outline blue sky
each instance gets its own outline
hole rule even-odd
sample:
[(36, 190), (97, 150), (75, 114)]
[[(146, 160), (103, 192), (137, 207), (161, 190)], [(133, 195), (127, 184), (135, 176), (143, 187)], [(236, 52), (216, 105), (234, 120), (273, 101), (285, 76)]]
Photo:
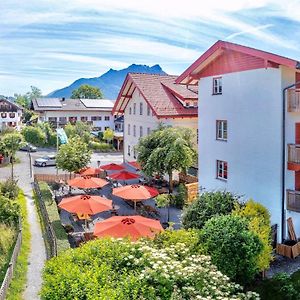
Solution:
[(209, 47), (219, 39), (225, 40), (250, 46), (300, 60), (300, 1), (264, 0), (237, 0), (215, 1), (191, 0), (187, 1), (171, 0), (58, 0), (47, 1), (41, 0), (10, 0), (0, 2), (0, 94), (11, 95), (28, 91), (31, 84), (41, 88), (44, 94), (67, 85), (81, 77), (94, 77), (99, 76), (110, 68), (121, 69), (133, 63), (150, 65), (159, 64), (168, 74), (180, 74)]

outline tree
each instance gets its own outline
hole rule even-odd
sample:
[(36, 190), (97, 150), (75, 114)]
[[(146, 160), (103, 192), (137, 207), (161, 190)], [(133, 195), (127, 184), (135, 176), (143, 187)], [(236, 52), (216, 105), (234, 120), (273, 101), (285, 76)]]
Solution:
[(65, 127), (65, 131), (68, 137), (69, 138), (76, 137), (80, 137), (85, 143), (89, 143), (91, 139), (91, 129), (92, 129), (90, 125), (84, 122), (78, 121), (74, 124), (68, 123)]
[(236, 282), (244, 284), (250, 282), (259, 271), (258, 262), (258, 257), (263, 248), (262, 244), (258, 236), (248, 229), (248, 222), (246, 219), (239, 216), (231, 215), (226, 215), (224, 216), (217, 216), (212, 218), (206, 222), (200, 234), (200, 238), (209, 255), (211, 256), (212, 263), (216, 265), (220, 271)]
[(158, 126), (160, 127), (148, 135), (141, 139), (137, 147), (138, 155), (138, 161), (141, 165), (144, 173), (149, 176), (157, 174), (161, 175), (166, 174), (169, 176), (169, 191), (173, 192), (173, 172), (175, 171), (186, 172), (187, 168), (191, 167), (196, 158), (196, 151), (192, 141), (193, 134), (191, 130), (187, 128)]
[(14, 175), (14, 164), (16, 152), (24, 145), (23, 138), (23, 137), (20, 133), (14, 132), (16, 133), (9, 133), (3, 136), (2, 140), (4, 152), (6, 155), (10, 157), (11, 167), (11, 177), (13, 181)]
[(102, 99), (103, 97), (103, 95), (101, 91), (98, 87), (95, 87), (87, 84), (83, 84), (85, 85), (82, 85), (78, 88), (72, 91), (72, 95), (71, 98), (74, 99)]
[(27, 142), (37, 146), (44, 146), (46, 142), (46, 135), (40, 127), (32, 126), (26, 126), (21, 130), (22, 134)]
[(73, 138), (69, 139), (68, 143), (60, 146), (59, 150), (57, 154), (56, 159), (57, 167), (63, 170), (70, 172), (77, 172), (83, 168), (87, 166), (90, 161), (92, 152), (88, 149), (88, 145), (78, 137)]
[(108, 128), (104, 131), (103, 135), (103, 139), (107, 141), (109, 144), (113, 139), (114, 135), (114, 131), (110, 128)]
[(207, 192), (203, 193), (189, 205), (184, 209), (182, 221), (184, 228), (188, 229), (189, 228), (201, 229), (204, 225), (206, 221), (213, 217), (217, 215), (223, 215), (230, 214), (234, 208), (238, 203), (239, 197), (228, 192), (224, 191), (218, 191), (216, 192)]

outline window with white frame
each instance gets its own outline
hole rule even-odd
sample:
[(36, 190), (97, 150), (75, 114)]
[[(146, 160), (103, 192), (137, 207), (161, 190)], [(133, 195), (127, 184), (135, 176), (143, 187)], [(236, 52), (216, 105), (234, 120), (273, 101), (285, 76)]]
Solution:
[(130, 150), (130, 145), (128, 145), (128, 156), (130, 156), (131, 148)]
[(137, 151), (135, 147), (134, 146), (133, 153), (134, 159), (138, 158), (137, 157)]
[(143, 128), (144, 127), (140, 126), (140, 138), (143, 137)]
[(228, 133), (227, 128), (227, 120), (217, 120), (216, 123), (216, 139), (219, 140), (227, 141), (227, 137)]
[(133, 136), (136, 137), (136, 125), (133, 125)]
[(129, 115), (133, 114), (132, 113), (132, 108), (130, 106), (129, 111)]
[(213, 78), (213, 95), (223, 94), (222, 93), (222, 77), (217, 77)]
[(133, 103), (133, 113), (135, 116), (136, 112), (136, 103)]
[(110, 116), (105, 116), (105, 121), (109, 121), (110, 120)]
[(217, 177), (218, 179), (227, 180), (228, 178), (228, 165), (226, 161), (217, 160)]
[(148, 136), (151, 132), (151, 130), (149, 126), (147, 129), (147, 134)]
[(143, 104), (144, 103), (140, 102), (140, 109), (139, 114), (142, 115), (143, 115)]
[(130, 124), (128, 124), (128, 135), (132, 134), (130, 132)]
[(147, 108), (147, 116), (150, 116), (151, 110), (150, 106), (149, 105), (148, 103)]

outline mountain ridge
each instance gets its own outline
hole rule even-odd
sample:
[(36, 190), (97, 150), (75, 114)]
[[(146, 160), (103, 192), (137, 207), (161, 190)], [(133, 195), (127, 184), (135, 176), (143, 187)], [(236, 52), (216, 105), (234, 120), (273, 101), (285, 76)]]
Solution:
[(111, 68), (109, 70), (98, 77), (84, 78), (80, 78), (76, 80), (70, 85), (60, 89), (58, 89), (50, 93), (45, 97), (50, 98), (60, 98), (64, 97), (66, 98), (70, 98), (73, 90), (78, 88), (81, 84), (88, 84), (100, 88), (105, 98), (113, 100), (117, 98), (118, 93), (127, 74), (131, 72), (134, 73), (142, 73), (155, 74), (166, 75), (167, 73), (163, 71), (159, 64), (151, 66), (135, 64), (131, 64), (129, 67), (119, 70), (115, 70)]

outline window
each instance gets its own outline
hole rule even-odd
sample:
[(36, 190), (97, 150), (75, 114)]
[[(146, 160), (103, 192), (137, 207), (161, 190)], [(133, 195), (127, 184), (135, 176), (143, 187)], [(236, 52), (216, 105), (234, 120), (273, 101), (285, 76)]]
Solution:
[(149, 105), (147, 105), (147, 115), (150, 116), (151, 110)]
[(128, 147), (128, 156), (130, 156), (130, 150), (131, 152), (130, 146), (129, 144)]
[(1, 118), (6, 118), (7, 117), (7, 113), (1, 113)]
[(48, 121), (55, 124), (57, 123), (57, 118), (55, 117), (50, 117), (49, 116)]
[(140, 102), (140, 112), (139, 110), (140, 115), (143, 115), (143, 104), (144, 103)]
[(15, 113), (9, 113), (9, 117), (11, 118), (15, 118)]
[(82, 122), (84, 122), (88, 121), (88, 117), (82, 116), (81, 119)]
[(217, 160), (217, 177), (218, 179), (227, 180), (228, 176), (228, 166), (227, 162), (223, 161)]
[(62, 124), (66, 124), (67, 122), (67, 118), (65, 117), (59, 117), (59, 123)]
[(128, 124), (128, 135), (132, 134), (130, 132), (130, 124)]
[(129, 115), (133, 114), (132, 113), (132, 108), (130, 106), (129, 111)]
[(105, 126), (105, 130), (106, 130), (111, 128), (109, 126)]
[(133, 106), (133, 113), (135, 116), (136, 112), (136, 103), (134, 103)]
[(216, 139), (219, 140), (227, 141), (227, 120), (217, 120), (216, 123)]
[(137, 157), (137, 151), (134, 147), (133, 153), (134, 151), (134, 159), (138, 158)]
[(110, 120), (110, 116), (105, 116), (105, 121), (109, 121)]
[(92, 116), (91, 119), (91, 121), (101, 121), (102, 119), (102, 117), (100, 116)]
[(149, 126), (147, 129), (147, 134), (148, 136), (151, 132), (151, 130)]
[(213, 95), (222, 94), (222, 77), (216, 77), (218, 78), (213, 78)]
[(136, 125), (134, 125), (133, 128), (133, 136), (136, 137)]
[(144, 127), (140, 126), (140, 139), (143, 135), (143, 128)]
[(75, 123), (77, 121), (77, 117), (69, 117), (69, 122), (71, 123)]

